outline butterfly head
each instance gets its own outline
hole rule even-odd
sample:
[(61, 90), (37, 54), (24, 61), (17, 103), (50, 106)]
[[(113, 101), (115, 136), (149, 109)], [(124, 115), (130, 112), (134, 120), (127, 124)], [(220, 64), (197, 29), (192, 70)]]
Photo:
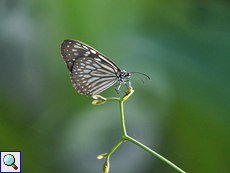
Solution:
[(118, 72), (117, 76), (118, 74), (118, 82), (120, 83), (124, 83), (128, 80), (127, 79), (131, 77), (131, 73), (128, 72), (124, 70), (123, 70), (119, 72)]

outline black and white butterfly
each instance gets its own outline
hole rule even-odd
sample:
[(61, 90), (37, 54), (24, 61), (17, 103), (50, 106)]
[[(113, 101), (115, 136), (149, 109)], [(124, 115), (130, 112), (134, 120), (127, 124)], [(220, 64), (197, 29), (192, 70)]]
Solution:
[(120, 70), (118, 66), (113, 62), (102, 54), (93, 48), (86, 44), (76, 40), (69, 39), (62, 41), (61, 48), (61, 53), (65, 62), (67, 66), (70, 71), (71, 80), (73, 85), (80, 94), (84, 94), (90, 96), (99, 94), (112, 86), (117, 83), (118, 83), (117, 91), (121, 85), (121, 84), (129, 82), (129, 78), (131, 77), (131, 73), (124, 70)]

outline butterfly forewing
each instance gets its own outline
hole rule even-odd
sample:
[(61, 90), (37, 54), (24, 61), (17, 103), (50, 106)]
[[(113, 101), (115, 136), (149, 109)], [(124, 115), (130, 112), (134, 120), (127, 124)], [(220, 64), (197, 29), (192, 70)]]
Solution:
[(93, 48), (79, 41), (73, 40), (67, 39), (69, 40), (64, 40), (61, 46), (61, 52), (64, 59), (70, 72), (71, 79), (74, 86), (79, 93), (88, 95), (90, 96), (98, 94), (102, 92), (107, 89), (113, 85), (119, 80), (117, 75), (120, 70), (115, 63), (110, 60)]

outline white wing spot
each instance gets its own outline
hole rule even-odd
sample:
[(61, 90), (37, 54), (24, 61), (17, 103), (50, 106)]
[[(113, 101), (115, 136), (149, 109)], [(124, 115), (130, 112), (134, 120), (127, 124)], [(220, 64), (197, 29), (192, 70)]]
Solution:
[(71, 42), (68, 43), (71, 44)]
[(75, 58), (73, 58), (73, 61), (75, 61)]
[(88, 62), (93, 62), (90, 60), (88, 60)]
[[(92, 82), (100, 78), (98, 77), (93, 77), (91, 78), (90, 78), (88, 82)], [(89, 88), (90, 88), (90, 87), (89, 86)]]
[(76, 71), (75, 74), (78, 74)]
[(80, 49), (85, 49), (77, 45), (74, 45), (75, 48)]
[[(97, 70), (104, 73), (108, 73), (109, 72), (107, 70), (103, 69), (99, 69)], [(112, 72), (110, 70), (109, 73), (114, 74), (112, 73), (110, 73)]]
[(92, 77), (89, 75), (84, 75), (85, 79), (86, 78)]
[(116, 77), (116, 74), (110, 73), (109, 74), (106, 70), (106, 73), (103, 73), (99, 72), (99, 68), (98, 71), (93, 71), (90, 73), (92, 76), (105, 77), (115, 76), (112, 78)]
[(100, 55), (97, 55), (101, 58), (104, 59), (104, 57)]
[(77, 51), (77, 49), (72, 49), (72, 51)]
[(77, 71), (81, 71), (82, 70), (78, 68)]
[(94, 63), (93, 64), (94, 66), (98, 68), (101, 68), (98, 64)]
[(112, 68), (107, 65), (101, 64), (100, 64), (103, 68), (113, 73), (114, 73), (115, 70), (117, 73), (117, 68), (115, 69)]
[(70, 56), (70, 52), (68, 55)]
[(84, 75), (79, 75), (79, 77), (82, 77)]
[(87, 56), (91, 53), (88, 51), (86, 52), (85, 52), (84, 56)]
[(90, 51), (94, 54), (96, 54), (96, 51), (92, 49)]
[(85, 66), (85, 64), (84, 63), (80, 63), (80, 65)]
[(87, 65), (86, 68), (94, 70), (95, 68), (91, 66)]
[(67, 45), (67, 47), (70, 47), (70, 45)]
[(88, 47), (84, 45), (82, 47), (88, 50)]
[(102, 60), (98, 58), (94, 58), (95, 60), (100, 61)]
[(84, 73), (88, 73), (92, 70), (84, 70), (83, 69)]
[(81, 46), (81, 44), (77, 43), (76, 44), (76, 45)]
[(78, 54), (79, 53), (75, 53), (73, 54), (77, 56)]

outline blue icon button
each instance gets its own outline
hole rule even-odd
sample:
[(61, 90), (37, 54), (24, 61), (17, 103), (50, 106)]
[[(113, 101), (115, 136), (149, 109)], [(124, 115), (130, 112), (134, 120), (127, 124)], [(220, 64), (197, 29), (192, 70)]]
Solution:
[(15, 159), (13, 155), (9, 154), (8, 154), (4, 156), (3, 160), (4, 164), (8, 166), (12, 166), (16, 171), (18, 168), (14, 163), (15, 163)]

